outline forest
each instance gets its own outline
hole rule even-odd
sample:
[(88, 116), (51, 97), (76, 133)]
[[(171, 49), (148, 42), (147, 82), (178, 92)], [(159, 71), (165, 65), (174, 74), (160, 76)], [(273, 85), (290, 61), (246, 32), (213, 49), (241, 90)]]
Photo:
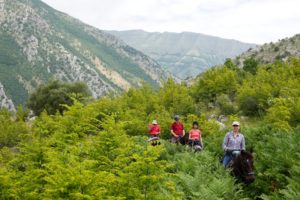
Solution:
[[(33, 120), (28, 120), (28, 108), (20, 106), (15, 114), (5, 110), (0, 110), (0, 199), (6, 200), (11, 199), (119, 199), (202, 199), (209, 200), (226, 199), (230, 200), (253, 199), (275, 200), (280, 199), (299, 199), (300, 193), (300, 125), (300, 59), (290, 58), (285, 61), (277, 61), (271, 64), (261, 64), (252, 60), (245, 60), (243, 69), (239, 68), (229, 58), (223, 65), (212, 68), (200, 75), (193, 81), (178, 83), (171, 79), (165, 81), (162, 87), (158, 89), (145, 84), (139, 88), (133, 88), (118, 95), (109, 94), (101, 99), (77, 98), (71, 94), (68, 102), (72, 99), (72, 103), (61, 105), (58, 110), (49, 112), (47, 106), (43, 112), (39, 107), (38, 116)], [(241, 122), (241, 131), (245, 136), (247, 150), (253, 149), (256, 181), (249, 185), (237, 182), (220, 163), (219, 159), (224, 154), (221, 146), (224, 135), (230, 130), (233, 119)], [(193, 121), (198, 121), (203, 134), (204, 150), (196, 153), (185, 146), (169, 143), (170, 127), (174, 114), (179, 114), (188, 131), (191, 127)], [(147, 131), (148, 125), (155, 118), (162, 128), (161, 146), (152, 146), (147, 142), (148, 136)], [(36, 106), (32, 101), (42, 99), (36, 96), (27, 105)], [(219, 115), (225, 127), (220, 126)]]

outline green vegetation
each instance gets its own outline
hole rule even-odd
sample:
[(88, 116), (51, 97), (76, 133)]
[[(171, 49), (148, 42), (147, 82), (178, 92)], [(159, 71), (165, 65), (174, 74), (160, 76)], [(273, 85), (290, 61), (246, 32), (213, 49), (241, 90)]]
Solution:
[(244, 68), (244, 70), (253, 74), (255, 74), (257, 69), (258, 63), (254, 58), (248, 58), (250, 59), (246, 59), (244, 62), (243, 70)]
[[(44, 111), (35, 121), (25, 122), (26, 112), (20, 108), (16, 117), (5, 111), (0, 112), (1, 125), (0, 130), (0, 199), (213, 199), (266, 199), (295, 199), (299, 198), (300, 178), (299, 170), (300, 111), (300, 60), (291, 57), (288, 61), (265, 65), (258, 65), (255, 74), (238, 68), (228, 61), (223, 65), (205, 72), (191, 87), (184, 83), (178, 84), (171, 80), (166, 81), (161, 89), (155, 90), (146, 85), (138, 89), (131, 89), (119, 96), (107, 97), (85, 104), (75, 101), (63, 114), (49, 115)], [(242, 124), (242, 131), (246, 137), (247, 149), (254, 148), (256, 180), (252, 185), (246, 186), (236, 182), (229, 172), (220, 165), (219, 159), (222, 155), (221, 143), (225, 133), (230, 129), (230, 121), (238, 119)], [(198, 120), (202, 129), (205, 148), (203, 152), (194, 153), (184, 146), (173, 145), (168, 142), (170, 124), (175, 113), (180, 114), (188, 130), (193, 120)], [(162, 145), (153, 147), (147, 141), (147, 126), (154, 119), (158, 119), (162, 129)], [(213, 116), (225, 115), (227, 128), (221, 130), (215, 119), (209, 119)]]
[(29, 71), (29, 65), (17, 44), (14, 40), (8, 33), (0, 31), (0, 82), (4, 85), (6, 92), (10, 97), (14, 97), (14, 101), (16, 105), (21, 104), (28, 98), (27, 92), (23, 86), (18, 83), (18, 74), (22, 74), (24, 77), (28, 78), (32, 76)]
[(81, 101), (90, 96), (91, 94), (86, 84), (82, 82), (68, 83), (63, 83), (59, 81), (55, 80), (50, 82), (46, 85), (40, 85), (35, 92), (31, 95), (29, 99), (28, 106), (36, 115), (40, 115), (44, 110), (50, 115), (55, 115), (58, 111), (61, 115), (66, 108), (66, 106), (72, 106), (75, 99)]

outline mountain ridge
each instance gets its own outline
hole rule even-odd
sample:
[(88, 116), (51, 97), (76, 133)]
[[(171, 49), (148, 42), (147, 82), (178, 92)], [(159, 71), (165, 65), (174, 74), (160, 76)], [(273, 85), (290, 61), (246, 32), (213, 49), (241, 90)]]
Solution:
[(289, 57), (293, 56), (294, 57), (300, 58), (300, 34), (296, 34), (296, 35), (282, 39), (280, 39), (276, 42), (265, 43), (265, 44), (249, 50), (236, 57), (236, 59), (234, 59), (234, 62), (241, 67), (243, 67), (243, 64), (246, 59), (248, 59), (252, 58), (258, 62), (262, 64), (268, 64), (272, 63), (277, 60), (281, 60), (286, 61)]
[(214, 38), (219, 39), (221, 39), (230, 40), (247, 44), (252, 44), (260, 46), (260, 44), (253, 43), (249, 42), (247, 42), (232, 38), (225, 38), (220, 36), (207, 34), (205, 33), (189, 31), (180, 31), (176, 32), (168, 31), (150, 31), (142, 29), (126, 29), (122, 30), (104, 30), (107, 32), (129, 32), (133, 31), (150, 33), (159, 34), (163, 34), (167, 33), (174, 34), (192, 34), (205, 36)]
[(257, 46), (254, 44), (243, 43), (237, 40), (231, 39), (226, 39), (215, 36), (210, 36), (202, 33), (184, 32), (179, 33), (167, 32), (148, 32), (137, 29), (139, 30), (116, 31), (107, 31), (110, 33), (118, 37), (125, 42), (137, 49), (144, 52), (149, 56), (158, 61), (158, 63), (171, 72), (182, 79), (186, 79), (188, 77), (194, 77), (208, 68), (223, 63), (226, 58), (233, 58), (248, 49)]

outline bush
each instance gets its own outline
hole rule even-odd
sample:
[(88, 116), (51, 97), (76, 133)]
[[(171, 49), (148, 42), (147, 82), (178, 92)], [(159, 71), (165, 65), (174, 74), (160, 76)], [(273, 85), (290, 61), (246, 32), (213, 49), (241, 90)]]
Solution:
[(216, 103), (220, 109), (222, 114), (227, 115), (229, 115), (235, 113), (235, 108), (232, 101), (231, 100), (228, 96), (229, 95), (223, 94), (221, 94), (221, 95), (217, 97)]
[(234, 179), (230, 175), (218, 162), (215, 156), (209, 152), (205, 151), (200, 154), (192, 154), (188, 152), (180, 152), (179, 153), (177, 149), (177, 153), (167, 155), (167, 160), (172, 160), (174, 164), (173, 168), (170, 169), (177, 174), (173, 178), (180, 190), (184, 194), (183, 199), (229, 199), (233, 200), (242, 198), (242, 189), (239, 185), (234, 183)]
[(258, 62), (253, 58), (250, 58), (246, 59), (243, 63), (243, 69), (246, 71), (252, 73), (250, 74), (255, 74), (257, 70)]
[(246, 96), (248, 97), (244, 97), (241, 101), (240, 99), (240, 107), (239, 105), (240, 109), (244, 112), (244, 114), (252, 116), (257, 115), (259, 110), (259, 106), (258, 102), (255, 98), (251, 96)]
[(23, 121), (15, 121), (14, 117), (11, 113), (6, 110), (0, 110), (0, 122), (1, 120), (0, 127), (0, 148), (3, 147), (11, 147), (16, 146), (21, 139), (28, 133), (28, 129), (26, 125)]
[(64, 105), (72, 105), (73, 101), (72, 97), (78, 100), (83, 100), (91, 94), (86, 84), (81, 82), (73, 83), (65, 83), (58, 81), (51, 81), (46, 85), (40, 85), (34, 93), (32, 93), (29, 99), (28, 106), (36, 115), (40, 115), (44, 111), (51, 115), (55, 115), (58, 111), (61, 115), (65, 109), (66, 109)]

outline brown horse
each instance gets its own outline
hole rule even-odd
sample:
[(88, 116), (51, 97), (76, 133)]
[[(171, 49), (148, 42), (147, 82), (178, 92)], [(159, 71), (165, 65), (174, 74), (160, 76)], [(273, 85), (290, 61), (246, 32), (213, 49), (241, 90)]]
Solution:
[(231, 167), (232, 171), (232, 175), (238, 179), (246, 184), (250, 184), (255, 181), (254, 166), (254, 161), (252, 153), (243, 150), (242, 149), (241, 154), (234, 158)]

